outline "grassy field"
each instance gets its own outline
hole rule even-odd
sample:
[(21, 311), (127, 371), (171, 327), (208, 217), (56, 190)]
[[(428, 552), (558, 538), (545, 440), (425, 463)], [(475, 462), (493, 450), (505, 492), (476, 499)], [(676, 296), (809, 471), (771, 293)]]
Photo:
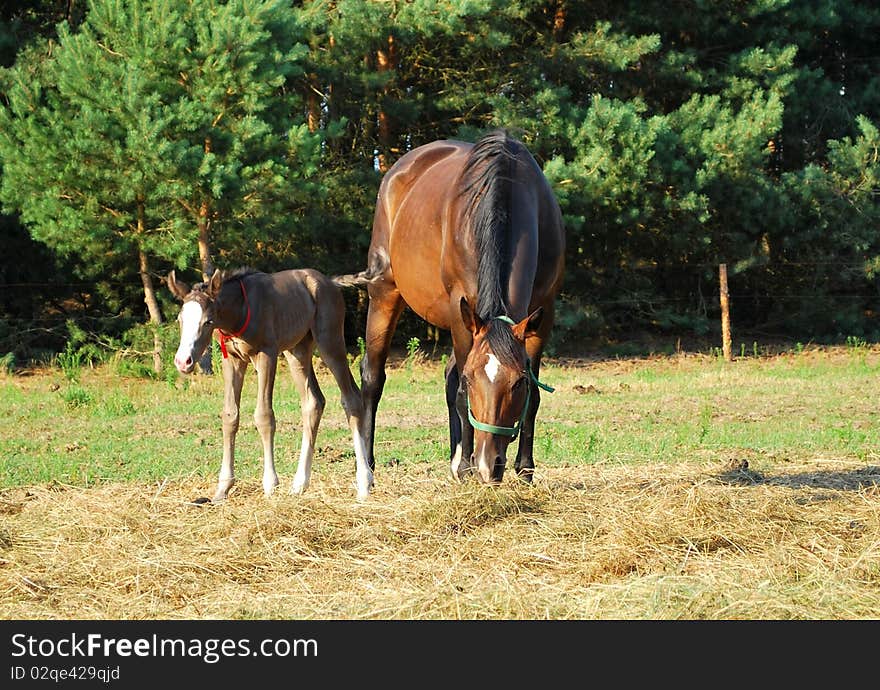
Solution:
[(523, 486), (509, 471), (501, 488), (449, 482), (446, 414), (442, 386), (442, 362), (413, 357), (393, 363), (378, 416), (376, 489), (366, 504), (354, 501), (354, 458), (338, 393), (326, 368), (317, 369), (328, 403), (321, 425), (311, 487), (303, 497), (288, 496), (300, 439), (298, 398), (283, 367), (276, 388), (276, 464), (283, 485), (271, 500), (261, 496), (260, 447), (251, 419), (256, 377), (250, 372), (243, 397), (243, 422), (237, 444), (236, 487), (223, 505), (194, 506), (191, 500), (212, 494), (221, 456), (221, 378), (201, 376), (155, 380), (123, 376), (117, 368), (45, 369), (0, 375), (3, 418), (0, 435), (0, 618), (40, 619), (296, 618), (301, 619), (876, 619), (880, 614), (880, 429), (876, 422), (880, 350), (863, 345), (831, 349), (807, 348), (772, 356), (745, 356), (728, 363), (714, 356), (690, 354), (595, 361), (552, 360), (540, 374), (557, 392), (543, 395), (537, 430), (535, 485)]

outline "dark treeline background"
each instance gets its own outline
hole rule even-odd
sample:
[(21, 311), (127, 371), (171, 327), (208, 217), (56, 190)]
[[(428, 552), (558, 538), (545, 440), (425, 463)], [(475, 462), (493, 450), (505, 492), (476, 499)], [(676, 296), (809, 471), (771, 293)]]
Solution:
[[(718, 265), (728, 265), (735, 347), (741, 337), (825, 342), (880, 339), (878, 316), (880, 123), (880, 9), (873, 0), (688, 0), (588, 2), (569, 0), (346, 0), (303, 2), (255, 0), (23, 0), (0, 4), (0, 235), (0, 350), (23, 362), (71, 347), (148, 352), (172, 329), (177, 307), (161, 281), (171, 268), (192, 282), (215, 269), (250, 265), (265, 271), (309, 265), (332, 275), (363, 269), (380, 176), (404, 151), (446, 137), (473, 140), (489, 128), (505, 126), (526, 143), (546, 172), (562, 205), (568, 233), (567, 275), (550, 353), (583, 353), (603, 342), (718, 342)], [(347, 331), (351, 344), (364, 329), (365, 294), (351, 291)], [(431, 336), (412, 314), (402, 321), (395, 342)]]

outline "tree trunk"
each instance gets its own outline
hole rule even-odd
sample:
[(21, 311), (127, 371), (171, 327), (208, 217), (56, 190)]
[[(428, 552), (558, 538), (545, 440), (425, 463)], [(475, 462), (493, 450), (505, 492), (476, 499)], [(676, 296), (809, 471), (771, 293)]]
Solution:
[[(390, 117), (381, 102), (378, 113), (378, 168), (381, 173), (386, 173), (391, 164), (388, 155), (391, 151), (392, 131)], [(388, 72), (396, 69), (398, 64), (398, 54), (396, 45), (393, 35), (389, 35), (387, 41), (387, 49), (377, 51), (377, 68), (380, 73)], [(383, 88), (383, 101), (387, 101), (390, 97), (391, 89), (389, 80)]]
[(320, 127), (320, 105), (317, 74), (311, 73), (308, 79), (307, 90), (308, 88), (307, 99), (307, 120), (309, 131), (314, 134)]
[[(326, 117), (328, 122), (332, 122), (338, 119), (338, 108), (335, 101), (334, 83), (330, 80), (326, 85), (325, 91), (326, 97)], [(333, 154), (337, 154), (341, 152), (341, 145), (339, 140), (326, 140), (327, 150)], [(328, 37), (327, 50), (328, 48), (328, 59), (333, 59), (330, 55), (336, 46), (335, 36), (331, 33)]]
[(725, 361), (732, 361), (730, 325), (729, 302), (729, 298), (727, 272), (727, 266), (725, 262), (719, 265), (720, 301), (722, 324), (722, 350)]
[(565, 28), (567, 10), (566, 5), (566, 0), (558, 0), (554, 14), (553, 25), (553, 37), (556, 43), (562, 42), (563, 37), (562, 35)]
[[(210, 245), (210, 234), (212, 222), (212, 211), (209, 199), (205, 197), (200, 206), (197, 224), (198, 232), (198, 248), (203, 280), (209, 280), (215, 269), (213, 263)], [(199, 369), (205, 374), (213, 374), (212, 356), (213, 344), (213, 339), (209, 344), (198, 363)], [(204, 144), (204, 150), (206, 154), (211, 152), (212, 143), (210, 138), (206, 138)]]
[[(212, 218), (212, 212), (209, 199), (205, 197), (202, 202), (199, 209), (199, 215), (197, 223), (198, 233), (198, 242), (199, 254), (203, 279), (207, 281), (214, 272), (214, 267), (211, 254), (210, 241), (210, 234)], [(206, 154), (211, 152), (212, 143), (210, 138), (206, 138), (204, 144), (204, 150)]]
[[(148, 257), (143, 250), (139, 248), (139, 271), (144, 291), (144, 298), (150, 317), (151, 323), (157, 326), (162, 324), (163, 320), (152, 279), (149, 273)], [(162, 368), (161, 353), (161, 341), (157, 328), (154, 332), (153, 366), (156, 373), (161, 373)], [(142, 225), (142, 214), (139, 209), (138, 226)]]

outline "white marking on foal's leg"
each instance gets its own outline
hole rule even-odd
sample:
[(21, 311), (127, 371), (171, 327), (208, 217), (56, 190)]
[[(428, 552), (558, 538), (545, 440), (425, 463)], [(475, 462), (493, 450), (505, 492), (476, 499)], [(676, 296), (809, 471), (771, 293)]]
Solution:
[(264, 467), (263, 477), (262, 482), (265, 496), (271, 496), (279, 483), (278, 477), (273, 465)]
[(494, 354), (490, 353), (486, 364), (484, 368), (486, 374), (490, 382), (493, 384), (500, 368), (500, 362)]
[(229, 492), (235, 482), (235, 478), (231, 477), (225, 478), (221, 476), (218, 481), (217, 489), (212, 500), (214, 502), (220, 502), (226, 500)]
[(234, 468), (234, 440), (228, 439), (224, 439), (224, 449), (216, 492), (212, 500), (218, 502), (226, 500), (229, 491), (235, 483)]
[[(262, 483), (264, 491), (264, 496), (269, 497), (274, 493), (275, 487), (280, 483), (276, 471), (274, 461), (274, 444), (270, 436), (268, 447), (264, 450), (263, 467), (263, 474)], [(261, 429), (261, 435), (264, 433)]]
[(291, 493), (296, 494), (302, 494), (308, 487), (310, 483), (310, 479), (314, 449), (307, 434), (303, 434), (300, 455), (296, 472), (291, 485)]
[(356, 457), (356, 474), (357, 494), (358, 500), (364, 500), (368, 498), (374, 483), (374, 478), (372, 470), (370, 469), (366, 459), (366, 445), (363, 437), (359, 429), (359, 425), (355, 419), (351, 423), (353, 441)]
[(462, 461), (462, 446), (460, 442), (456, 446), (455, 453), (451, 461), (451, 471), (453, 478), (457, 480), (460, 479), (459, 473), (459, 469)]

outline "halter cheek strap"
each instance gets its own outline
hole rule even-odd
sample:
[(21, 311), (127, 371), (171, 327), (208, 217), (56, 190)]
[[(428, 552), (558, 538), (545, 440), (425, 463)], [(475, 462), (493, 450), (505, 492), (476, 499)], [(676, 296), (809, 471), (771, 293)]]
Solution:
[(251, 312), (243, 280), (239, 280), (239, 282), (246, 308), (246, 315), (244, 323), (241, 328), (233, 333), (228, 334), (218, 328), (219, 340), (220, 346), (223, 358), (228, 358), (228, 354), (226, 344), (227, 341), (241, 336), (248, 327), (251, 317)]
[[(494, 434), (509, 436), (513, 440), (517, 437), (527, 414), (529, 409), (531, 393), (531, 384), (527, 388), (526, 399), (520, 416), (516, 423), (511, 427), (500, 426), (481, 422), (475, 419), (472, 413), (469, 396), (467, 398), (468, 419), (472, 426), (476, 429)], [(540, 388), (551, 393), (555, 391), (554, 388), (538, 380), (531, 368), (529, 359), (527, 358), (524, 372), (528, 375), (530, 381)], [(507, 316), (502, 315), (495, 318), (513, 326), (515, 322)]]

